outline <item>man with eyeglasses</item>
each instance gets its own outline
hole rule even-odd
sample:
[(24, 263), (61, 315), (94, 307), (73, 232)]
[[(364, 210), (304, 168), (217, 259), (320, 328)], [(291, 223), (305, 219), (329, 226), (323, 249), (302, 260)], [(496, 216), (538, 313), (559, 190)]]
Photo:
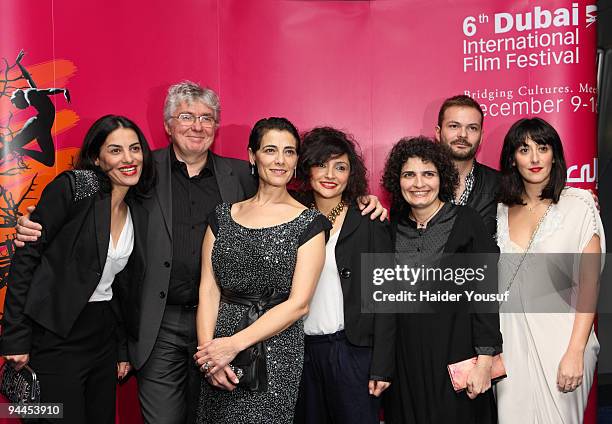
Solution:
[[(220, 117), (220, 102), (215, 92), (190, 81), (183, 81), (170, 87), (164, 105), (164, 127), (170, 142), (170, 146), (153, 151), (158, 173), (158, 182), (151, 197), (143, 201), (149, 213), (147, 267), (139, 305), (140, 311), (139, 336), (137, 340), (128, 339), (130, 364), (137, 370), (139, 398), (145, 423), (178, 424), (195, 422), (195, 413), (199, 398), (201, 375), (192, 358), (197, 349), (195, 321), (200, 275), (202, 242), (207, 226), (207, 217), (220, 202), (236, 203), (256, 193), (257, 183), (245, 161), (218, 156), (209, 150), (214, 140)], [(31, 241), (40, 235), (40, 226), (22, 217), (17, 227), (20, 241)]]
[[(165, 424), (194, 423), (202, 376), (193, 360), (197, 345), (195, 321), (200, 275), (202, 242), (207, 226), (207, 216), (221, 202), (234, 203), (255, 195), (258, 181), (251, 175), (248, 162), (219, 156), (209, 150), (214, 140), (220, 117), (220, 105), (217, 93), (190, 81), (184, 81), (170, 87), (164, 105), (164, 127), (171, 145), (153, 152), (158, 174), (158, 183), (152, 196), (144, 201), (149, 214), (148, 248), (146, 274), (141, 292), (139, 338), (128, 342), (130, 362), (137, 370), (139, 395), (144, 421), (148, 423)], [(33, 241), (40, 236), (41, 226), (21, 216), (17, 226), (18, 242)], [(371, 219), (387, 216), (376, 196), (370, 196), (368, 205), (363, 209), (363, 214), (371, 212)]]
[(197, 346), (195, 319), (200, 276), (202, 240), (207, 227), (207, 217), (220, 202), (235, 203), (253, 195), (257, 184), (244, 161), (221, 157), (209, 150), (214, 140), (220, 117), (220, 103), (215, 91), (186, 80), (170, 87), (164, 105), (164, 127), (171, 144), (154, 152), (159, 180), (154, 195), (146, 204), (149, 211), (148, 263), (141, 300), (141, 319), (139, 339), (130, 343), (130, 358), (137, 371), (140, 401), (145, 423), (191, 423), (195, 421), (195, 410), (198, 403), (201, 375), (192, 358)]

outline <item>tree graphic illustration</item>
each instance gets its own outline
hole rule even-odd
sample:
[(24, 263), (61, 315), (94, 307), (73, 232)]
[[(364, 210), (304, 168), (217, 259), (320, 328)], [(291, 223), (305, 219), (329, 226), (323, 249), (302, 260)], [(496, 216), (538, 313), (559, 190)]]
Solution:
[[(23, 110), (32, 107), (38, 114), (28, 119), (19, 130), (13, 129), (13, 112), (9, 111), (0, 123), (0, 176), (3, 180), (0, 184), (0, 229), (14, 229), (25, 200), (37, 200), (32, 194), (36, 186), (37, 173), (33, 176), (25, 189), (16, 194), (6, 186), (14, 178), (23, 178), (23, 174), (32, 169), (28, 164), (28, 158), (48, 167), (55, 165), (55, 147), (51, 132), (55, 119), (55, 107), (49, 96), (60, 94), (70, 103), (70, 95), (68, 89), (58, 88), (39, 88), (30, 73), (22, 63), (25, 53), (21, 50), (13, 63), (3, 57), (0, 63), (0, 99), (7, 98), (15, 108)], [(15, 250), (15, 233), (5, 235), (4, 240), (0, 240), (0, 289), (6, 286), (11, 259)], [(25, 147), (34, 141), (38, 144), (39, 150), (33, 150)]]

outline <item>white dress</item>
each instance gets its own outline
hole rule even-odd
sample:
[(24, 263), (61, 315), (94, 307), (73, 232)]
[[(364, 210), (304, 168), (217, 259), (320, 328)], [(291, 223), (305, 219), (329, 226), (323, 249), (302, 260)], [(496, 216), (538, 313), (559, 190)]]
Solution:
[[(598, 341), (592, 328), (584, 353), (584, 372), (582, 385), (571, 393), (563, 393), (557, 389), (557, 372), (559, 363), (566, 350), (572, 333), (578, 289), (579, 255), (561, 255), (557, 253), (581, 253), (594, 234), (600, 236), (601, 251), (605, 253), (605, 238), (601, 221), (592, 196), (588, 191), (568, 187), (563, 190), (559, 202), (553, 205), (542, 222), (529, 250), (510, 287), (509, 301), (500, 307), (500, 324), (503, 337), (503, 355), (508, 377), (497, 384), (496, 390), (499, 424), (575, 424), (582, 423), (588, 396), (593, 381), (599, 347)], [(524, 250), (509, 239), (508, 207), (498, 203), (497, 216), (497, 236), (501, 254), (499, 268), (499, 282), (500, 292), (507, 290)]]

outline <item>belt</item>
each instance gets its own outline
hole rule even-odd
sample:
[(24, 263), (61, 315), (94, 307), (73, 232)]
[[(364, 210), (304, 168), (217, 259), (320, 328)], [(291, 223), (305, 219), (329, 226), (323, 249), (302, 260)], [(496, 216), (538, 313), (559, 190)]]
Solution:
[(346, 339), (346, 335), (345, 330), (341, 330), (334, 333), (329, 334), (315, 335), (304, 335), (305, 342), (310, 343), (332, 342)]
[(276, 293), (275, 289), (268, 288), (260, 294), (252, 295), (241, 293), (227, 289), (221, 289), (221, 299), (224, 303), (241, 305), (249, 307), (238, 324), (235, 330), (239, 331), (247, 327), (258, 319), (267, 310), (287, 300), (289, 295), (286, 293)]
[(195, 310), (199, 307), (198, 306), (197, 304), (194, 305), (190, 304), (186, 304), (184, 305), (180, 305), (183, 310)]
[[(256, 295), (251, 295), (240, 293), (227, 289), (221, 289), (221, 301), (228, 304), (236, 304), (248, 307), (235, 328), (236, 333), (248, 327), (253, 323), (269, 309), (287, 300), (289, 293), (276, 293), (275, 289), (269, 287), (260, 294)], [(267, 348), (266, 341), (263, 340), (238, 353), (232, 362), (235, 365), (245, 370), (251, 370), (249, 379), (253, 380), (249, 385), (252, 390), (267, 390), (267, 377), (266, 356)]]

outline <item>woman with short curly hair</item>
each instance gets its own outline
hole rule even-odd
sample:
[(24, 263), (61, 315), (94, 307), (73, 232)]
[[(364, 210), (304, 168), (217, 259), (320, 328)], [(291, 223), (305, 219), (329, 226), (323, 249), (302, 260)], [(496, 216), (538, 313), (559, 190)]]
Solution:
[[(468, 313), (469, 301), (456, 308), (442, 312), (439, 303), (426, 311), (436, 313), (398, 313), (396, 347), (396, 371), (392, 385), (389, 390), (385, 419), (389, 424), (430, 423), (496, 423), (494, 400), (490, 392), (492, 356), (501, 352), (502, 343), (497, 314)], [(453, 194), (458, 183), (458, 175), (446, 147), (425, 137), (403, 138), (392, 149), (387, 160), (382, 181), (384, 187), (392, 196), (392, 234), (400, 262), (407, 254), (422, 263), (439, 254), (474, 253), (496, 253), (497, 249), (478, 213), (469, 207), (452, 204)], [(468, 374), (466, 393), (455, 393), (446, 365), (468, 359), (477, 356), (477, 366)], [(452, 290), (457, 282), (436, 282), (438, 291)], [(428, 303), (418, 305), (418, 312), (433, 305)]]

